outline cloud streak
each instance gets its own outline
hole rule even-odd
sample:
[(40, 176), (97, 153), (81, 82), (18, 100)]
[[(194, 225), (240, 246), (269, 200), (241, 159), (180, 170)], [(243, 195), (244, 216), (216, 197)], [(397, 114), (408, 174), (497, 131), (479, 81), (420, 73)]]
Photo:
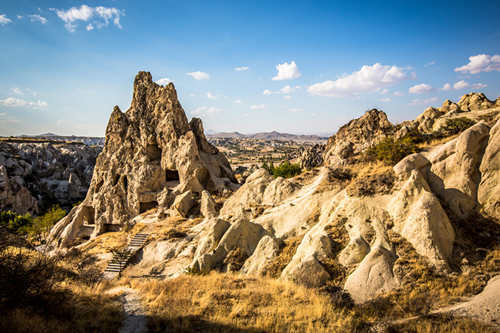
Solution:
[(271, 79), (275, 81), (288, 80), (295, 79), (301, 76), (301, 74), (295, 62), (296, 61), (293, 61), (289, 63), (287, 62), (282, 63), (284, 64), (279, 64), (275, 67), (278, 72), (278, 73)]
[(386, 86), (392, 85), (407, 79), (408, 75), (403, 68), (396, 66), (383, 65), (379, 63), (375, 63), (374, 65), (364, 65), (360, 70), (348, 75), (344, 75), (336, 80), (329, 80), (311, 85), (307, 90), (311, 95), (333, 97), (342, 97), (367, 92), (374, 92)]
[(492, 56), (484, 54), (480, 54), (473, 56), (469, 57), (469, 63), (461, 67), (455, 68), (455, 72), (460, 72), (473, 74), (477, 74), (483, 72), (500, 71), (500, 55), (494, 55)]
[(51, 9), (65, 24), (65, 28), (71, 32), (75, 32), (79, 21), (84, 22), (90, 22), (86, 27), (86, 31), (91, 31), (95, 27), (99, 29), (108, 26), (112, 22), (117, 27), (121, 29), (120, 17), (125, 15), (123, 11), (113, 7), (105, 7), (101, 6), (95, 7), (90, 7), (84, 4), (79, 7), (72, 7), (68, 10), (56, 9)]

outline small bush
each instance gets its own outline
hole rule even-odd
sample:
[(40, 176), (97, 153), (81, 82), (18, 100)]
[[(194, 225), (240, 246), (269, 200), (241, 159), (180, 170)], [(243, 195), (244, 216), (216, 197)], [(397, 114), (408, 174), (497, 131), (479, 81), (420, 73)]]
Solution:
[(460, 118), (449, 119), (445, 122), (447, 123), (442, 127), (441, 131), (444, 136), (449, 136), (457, 134), (467, 129), (475, 124), (475, 121), (472, 120), (467, 118), (462, 117)]
[(368, 155), (376, 159), (384, 162), (391, 165), (394, 165), (407, 156), (418, 151), (416, 143), (416, 137), (409, 135), (401, 139), (395, 140), (391, 137), (386, 138), (382, 141), (368, 150)]
[(41, 243), (45, 243), (45, 241), (50, 231), (54, 224), (65, 216), (66, 212), (57, 205), (50, 208), (44, 215), (37, 217), (33, 220), (31, 225), (28, 229), (28, 232), (34, 241)]
[(26, 234), (28, 231), (28, 229), (31, 225), (33, 220), (30, 214), (20, 215), (12, 211), (8, 210), (9, 211), (0, 211), (0, 226), (6, 227), (8, 231), (18, 234)]
[(291, 178), (301, 173), (302, 171), (301, 167), (297, 164), (293, 164), (288, 161), (284, 161), (277, 167), (275, 167), (273, 163), (269, 161), (269, 164), (265, 162), (263, 163), (262, 168), (266, 169), (267, 171), (275, 177)]

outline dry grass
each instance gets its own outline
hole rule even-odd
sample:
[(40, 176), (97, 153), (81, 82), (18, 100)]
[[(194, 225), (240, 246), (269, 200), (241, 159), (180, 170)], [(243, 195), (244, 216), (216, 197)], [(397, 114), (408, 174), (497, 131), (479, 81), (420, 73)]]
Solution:
[(439, 145), (441, 145), (450, 141), (454, 139), (460, 135), (458, 134), (456, 134), (451, 136), (443, 138), (435, 139), (432, 140), (427, 142), (424, 142), (417, 144), (417, 147), (421, 150), (429, 150), (429, 149)]
[(363, 324), (350, 314), (349, 310), (332, 308), (328, 296), (319, 294), (316, 290), (309, 289), (287, 282), (263, 278), (256, 279), (237, 275), (213, 273), (205, 276), (183, 276), (169, 281), (132, 281), (132, 287), (138, 289), (144, 299), (150, 318), (150, 331), (155, 332), (171, 331), (180, 332), (191, 332), (195, 331), (212, 332), (311, 332), (321, 331), (352, 332), (361, 331)]
[(265, 270), (268, 277), (277, 278), (279, 277), (284, 269), (290, 262), (295, 253), (303, 238), (303, 235), (297, 236), (288, 238), (280, 244), (280, 253), (269, 262)]

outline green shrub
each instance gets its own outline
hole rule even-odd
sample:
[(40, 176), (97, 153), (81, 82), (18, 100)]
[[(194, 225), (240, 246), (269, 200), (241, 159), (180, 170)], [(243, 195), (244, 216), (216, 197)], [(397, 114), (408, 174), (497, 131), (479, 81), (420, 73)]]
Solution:
[(6, 227), (10, 232), (18, 234), (27, 234), (28, 230), (31, 225), (33, 220), (30, 214), (20, 215), (12, 211), (8, 210), (9, 211), (0, 211), (0, 226)]
[(447, 123), (442, 127), (441, 131), (444, 136), (449, 136), (457, 134), (467, 129), (476, 123), (472, 120), (467, 118), (462, 117), (460, 118), (449, 119), (445, 122)]
[(378, 160), (380, 160), (388, 164), (393, 165), (397, 163), (402, 159), (407, 156), (418, 151), (416, 143), (416, 137), (409, 135), (401, 139), (395, 140), (391, 137), (386, 138), (382, 141), (368, 150), (368, 155)]
[(275, 177), (291, 178), (301, 173), (302, 169), (301, 168), (298, 164), (293, 164), (288, 161), (284, 161), (277, 167), (276, 168), (272, 162), (266, 163), (265, 161), (262, 166), (262, 168), (266, 169), (267, 171)]
[(28, 228), (29, 235), (37, 242), (44, 243), (51, 229), (54, 224), (65, 216), (66, 212), (57, 205), (52, 207), (43, 215), (35, 218), (32, 223)]

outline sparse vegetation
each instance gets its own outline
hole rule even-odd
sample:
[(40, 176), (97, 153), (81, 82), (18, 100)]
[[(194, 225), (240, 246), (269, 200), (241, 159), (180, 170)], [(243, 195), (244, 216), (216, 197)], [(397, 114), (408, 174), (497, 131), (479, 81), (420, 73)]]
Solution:
[(441, 130), (442, 135), (445, 136), (449, 136), (457, 134), (462, 132), (475, 124), (475, 121), (472, 120), (468, 118), (462, 117), (459, 118), (447, 119), (446, 123)]
[(284, 161), (277, 167), (276, 168), (272, 162), (266, 163), (265, 161), (262, 166), (262, 168), (266, 169), (269, 173), (275, 177), (277, 177), (290, 178), (300, 174), (302, 171), (301, 167), (297, 164), (293, 164), (288, 161)]
[(390, 165), (394, 165), (402, 159), (407, 156), (418, 151), (418, 148), (416, 142), (417, 141), (416, 137), (412, 135), (409, 135), (397, 140), (391, 137), (387, 137), (379, 143), (372, 147), (366, 152), (368, 156), (384, 162)]

